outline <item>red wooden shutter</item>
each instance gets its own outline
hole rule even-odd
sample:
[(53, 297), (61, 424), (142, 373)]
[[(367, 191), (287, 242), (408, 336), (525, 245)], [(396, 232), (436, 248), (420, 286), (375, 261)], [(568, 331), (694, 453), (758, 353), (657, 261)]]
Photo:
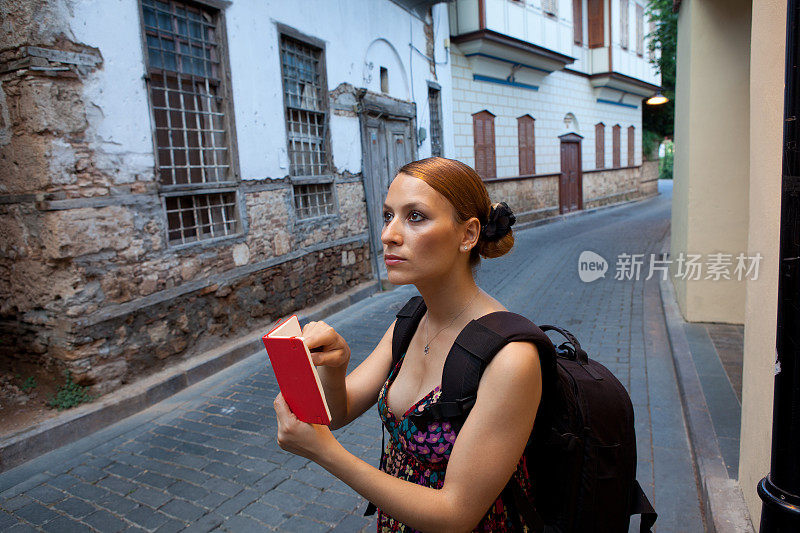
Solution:
[(620, 125), (617, 124), (612, 127), (612, 142), (613, 146), (612, 159), (612, 167), (617, 168), (621, 166), (620, 143), (621, 129)]
[(589, 48), (598, 48), (604, 46), (604, 8), (603, 4), (604, 0), (588, 0), (587, 8), (588, 16), (588, 44)]
[(534, 128), (535, 120), (529, 114), (518, 118), (519, 169), (519, 175), (530, 175), (535, 174), (535, 145)]
[(573, 0), (573, 19), (574, 39), (574, 43), (578, 45), (583, 45), (582, 6), (582, 0)]
[(628, 129), (628, 166), (635, 166), (635, 127), (631, 125)]
[(595, 125), (595, 129), (596, 151), (596, 168), (599, 169), (605, 168), (605, 153), (604, 149), (605, 145), (604, 135), (605, 127), (602, 122)]
[(487, 179), (496, 177), (495, 147), (494, 124), (494, 115), (485, 110), (473, 115), (474, 144), (475, 156), (475, 170), (483, 179)]

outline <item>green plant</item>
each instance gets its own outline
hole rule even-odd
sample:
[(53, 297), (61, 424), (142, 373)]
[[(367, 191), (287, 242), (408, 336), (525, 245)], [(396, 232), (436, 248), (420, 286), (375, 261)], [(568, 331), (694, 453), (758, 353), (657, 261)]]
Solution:
[(33, 376), (29, 376), (29, 377), (25, 379), (21, 387), (22, 391), (26, 393), (27, 393), (38, 386), (37, 382)]
[(670, 141), (665, 143), (665, 156), (660, 160), (659, 169), (659, 179), (673, 179), (674, 151), (674, 143)]
[(658, 159), (658, 153), (659, 147), (662, 141), (662, 137), (658, 132), (647, 129), (643, 130), (642, 146), (644, 159), (651, 161)]
[(71, 373), (69, 370), (65, 372), (66, 380), (65, 384), (59, 387), (55, 395), (51, 397), (47, 404), (49, 407), (58, 409), (60, 411), (71, 408), (90, 401), (94, 399), (88, 392), (88, 388), (80, 385), (74, 382), (71, 377)]

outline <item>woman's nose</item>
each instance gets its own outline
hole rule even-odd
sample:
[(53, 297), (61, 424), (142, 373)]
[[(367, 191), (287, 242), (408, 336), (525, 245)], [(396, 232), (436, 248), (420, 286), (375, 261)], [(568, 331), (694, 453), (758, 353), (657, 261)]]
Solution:
[(393, 244), (398, 245), (402, 244), (402, 236), (397, 225), (397, 219), (394, 218), (384, 225), (381, 235), (381, 240), (384, 245)]

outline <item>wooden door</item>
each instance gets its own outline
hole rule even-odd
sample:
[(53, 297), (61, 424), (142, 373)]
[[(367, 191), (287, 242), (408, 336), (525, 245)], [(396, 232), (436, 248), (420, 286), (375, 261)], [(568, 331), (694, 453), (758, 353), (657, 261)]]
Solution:
[(365, 167), (365, 189), (367, 197), (371, 245), (377, 256), (382, 255), (382, 244), (379, 238), (383, 227), (383, 206), (390, 184), (398, 169), (413, 159), (412, 124), (410, 119), (391, 119), (383, 116), (370, 114), (366, 118), (366, 141), (363, 145), (365, 149), (363, 160)]
[(559, 195), (560, 213), (566, 213), (582, 209), (582, 174), (581, 151), (581, 136), (573, 133), (560, 136), (561, 171), (559, 185)]

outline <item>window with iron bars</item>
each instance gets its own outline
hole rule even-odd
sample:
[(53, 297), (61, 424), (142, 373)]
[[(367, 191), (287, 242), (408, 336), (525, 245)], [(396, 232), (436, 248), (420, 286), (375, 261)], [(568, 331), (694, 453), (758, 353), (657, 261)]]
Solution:
[(441, 94), (439, 89), (429, 87), (430, 125), (431, 155), (441, 157), (443, 153), (442, 140), (443, 135), (442, 130)]
[(223, 51), (217, 26), (220, 18), (218, 12), (193, 4), (170, 0), (141, 0), (143, 30), (147, 51), (147, 79), (153, 118), (157, 173), (167, 220), (167, 240), (171, 246), (234, 235), (242, 232), (237, 204), (236, 179), (231, 163), (228, 116), (229, 103), (225, 95), (224, 70), (221, 59)]
[[(282, 33), (280, 37), (280, 53), (290, 171), (290, 176), (321, 176), (329, 174), (327, 85), (323, 65), (323, 49)], [(294, 184), (295, 212), (298, 219), (311, 218), (335, 213), (333, 183)]]

